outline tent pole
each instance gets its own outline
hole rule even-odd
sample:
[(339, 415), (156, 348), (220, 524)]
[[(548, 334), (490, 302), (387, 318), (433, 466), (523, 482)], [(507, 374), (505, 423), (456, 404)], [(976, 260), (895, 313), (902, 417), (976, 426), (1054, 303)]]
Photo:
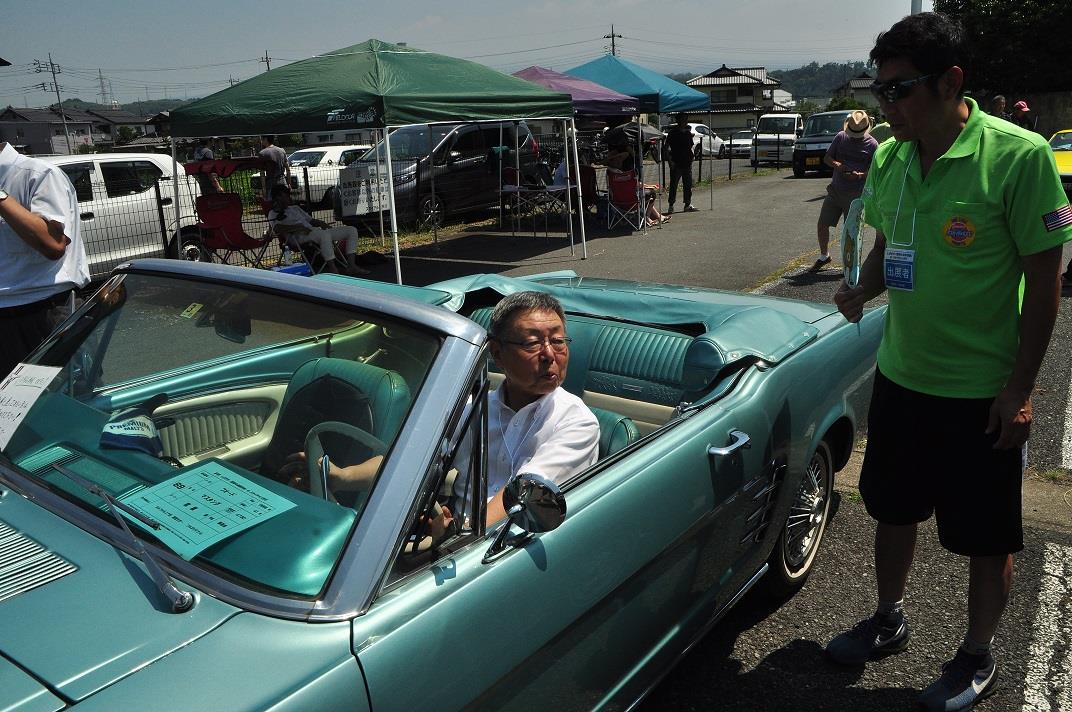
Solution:
[(572, 200), (570, 182), (569, 176), (571, 175), (570, 169), (571, 164), (568, 147), (569, 143), (568, 123), (566, 119), (563, 119), (561, 124), (563, 140), (564, 140), (563, 147), (562, 158), (565, 162), (566, 168), (566, 214), (567, 230), (570, 242), (571, 256), (575, 256), (574, 238), (572, 220)]
[[(180, 225), (180, 211), (179, 188), (178, 186), (179, 180), (177, 169), (177, 158), (176, 145), (174, 136), (170, 136), (172, 168), (173, 199), (176, 231)], [(177, 237), (174, 241), (174, 248), (168, 251), (173, 254), (165, 255), (168, 257), (173, 256), (177, 258), (180, 247)]]
[(641, 114), (638, 113), (636, 117), (637, 129), (637, 150), (635, 154), (635, 166), (637, 174), (637, 196), (638, 230), (642, 224), (644, 233), (646, 236), (648, 232), (646, 213), (646, 192), (644, 188), (643, 175), (643, 150), (641, 120)]
[(376, 204), (379, 220), (380, 247), (385, 247), (385, 237), (384, 230), (383, 209), (381, 197), (381, 190), (383, 170), (382, 163), (382, 152), (378, 149), (378, 145), (383, 139), (383, 132), (376, 128), (375, 133), (376, 139), (374, 143), (376, 154), (377, 168), (376, 185), (375, 189), (376, 193)]
[(577, 145), (577, 132), (575, 126), (575, 119), (571, 117), (569, 120), (569, 124), (573, 139), (572, 142), (573, 164), (575, 179), (575, 185), (577, 186), (579, 209), (579, 226), (581, 239), (582, 255), (582, 259), (587, 259), (586, 237), (585, 230), (585, 218), (587, 214), (583, 203), (581, 181), (579, 170), (579, 161)]
[(386, 152), (386, 161), (387, 175), (389, 187), (389, 202), (391, 231), (395, 262), (396, 281), (400, 286), (402, 282), (398, 233), (397, 216), (390, 147), (390, 138), (389, 127), (384, 126), (384, 140)]
[(498, 173), (499, 199), (499, 217), (498, 226), (501, 231), (503, 225), (503, 196), (502, 189), (503, 185), (502, 178), (502, 170), (503, 166), (502, 155), (503, 133), (503, 123), (499, 121), (499, 137), (497, 149), (495, 155), (497, 159)]
[[(717, 159), (717, 154), (712, 160), (709, 172), (710, 184), (709, 183), (710, 206), (712, 212), (714, 209), (713, 190), (714, 184), (714, 160)], [(709, 109), (707, 113), (707, 119), (708, 127), (712, 134), (715, 135), (712, 126), (713, 122), (711, 109)]]
[(438, 245), (438, 225), (439, 213), (435, 190), (435, 168), (434, 155), (433, 128), (432, 124), (428, 124), (429, 140), (428, 138), (429, 150), (429, 173), (431, 200), (431, 209), (433, 233), (433, 240), (434, 244)]

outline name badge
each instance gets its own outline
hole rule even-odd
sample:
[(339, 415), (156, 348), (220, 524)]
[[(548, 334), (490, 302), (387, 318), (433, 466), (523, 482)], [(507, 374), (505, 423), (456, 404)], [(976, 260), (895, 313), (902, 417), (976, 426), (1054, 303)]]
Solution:
[(914, 266), (915, 250), (909, 249), (887, 249), (885, 250), (884, 267), (884, 275), (887, 288), (908, 291), (914, 291)]

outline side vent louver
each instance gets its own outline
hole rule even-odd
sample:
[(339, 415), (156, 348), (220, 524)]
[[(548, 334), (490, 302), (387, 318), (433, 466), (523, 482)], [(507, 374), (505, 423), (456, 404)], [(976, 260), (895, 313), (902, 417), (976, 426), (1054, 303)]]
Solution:
[(76, 571), (76, 566), (0, 520), (0, 603), (21, 594), (54, 581)]

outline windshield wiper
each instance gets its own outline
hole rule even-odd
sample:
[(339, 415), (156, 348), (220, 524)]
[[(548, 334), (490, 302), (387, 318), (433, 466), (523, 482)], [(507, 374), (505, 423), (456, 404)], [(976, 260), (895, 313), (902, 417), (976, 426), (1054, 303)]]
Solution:
[(108, 492), (98, 485), (60, 465), (52, 464), (53, 469), (91, 493), (103, 499), (108, 506), (110, 512), (125, 532), (147, 570), (151, 578), (161, 592), (168, 599), (173, 613), (181, 613), (190, 610), (195, 602), (192, 594), (178, 589), (145, 547), (140, 539), (133, 534), (119, 510), (123, 511), (154, 530), (162, 530), (162, 524), (134, 510), (116, 499)]

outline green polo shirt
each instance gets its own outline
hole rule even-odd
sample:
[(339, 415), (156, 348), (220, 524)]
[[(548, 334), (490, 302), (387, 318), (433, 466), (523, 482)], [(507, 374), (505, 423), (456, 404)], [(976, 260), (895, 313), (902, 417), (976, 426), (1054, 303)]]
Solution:
[(963, 398), (995, 397), (1011, 374), (1019, 342), (1019, 284), (1023, 274), (1020, 257), (1040, 252), (1072, 240), (1072, 226), (1065, 225), (1063, 208), (1067, 202), (1048, 143), (1039, 135), (984, 113), (970, 97), (966, 99), (971, 113), (958, 138), (922, 179), (916, 143), (888, 140), (877, 149), (863, 190), (865, 221), (885, 235), (887, 249), (915, 250), (913, 291), (888, 289), (889, 308), (877, 360), (882, 373), (903, 387), (926, 394)]

